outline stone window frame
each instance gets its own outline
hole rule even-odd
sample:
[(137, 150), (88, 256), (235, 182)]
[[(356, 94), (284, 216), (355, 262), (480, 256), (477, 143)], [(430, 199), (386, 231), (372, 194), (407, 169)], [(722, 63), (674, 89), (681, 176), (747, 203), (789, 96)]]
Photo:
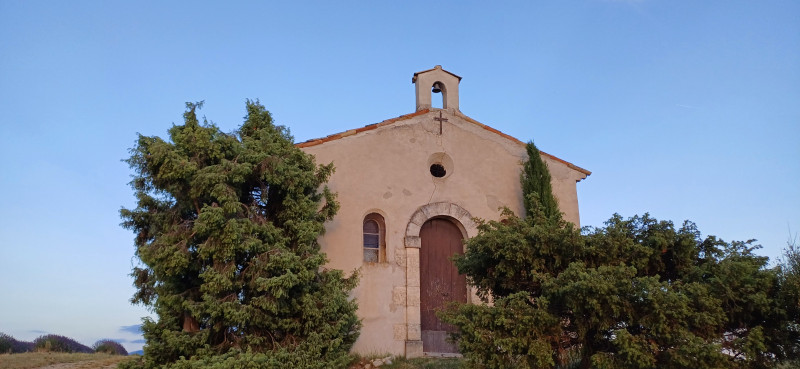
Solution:
[[(362, 249), (363, 251), (362, 262), (370, 264), (381, 263), (386, 263), (386, 229), (384, 217), (378, 213), (372, 212), (365, 216), (362, 223)], [(363, 228), (369, 222), (375, 222), (378, 227), (378, 238), (377, 261), (367, 261), (366, 254), (367, 250), (374, 250), (374, 248), (367, 248), (366, 243), (363, 236), (367, 234)]]

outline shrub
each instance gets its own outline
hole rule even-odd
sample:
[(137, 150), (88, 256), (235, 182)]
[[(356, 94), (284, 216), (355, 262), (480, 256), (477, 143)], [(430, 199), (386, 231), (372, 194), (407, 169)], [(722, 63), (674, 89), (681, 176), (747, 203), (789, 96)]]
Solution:
[(0, 332), (0, 353), (21, 353), (33, 351), (33, 343), (29, 342), (21, 341), (16, 340), (15, 338), (9, 335)]
[(128, 354), (127, 350), (119, 343), (108, 339), (104, 339), (96, 342), (93, 346), (94, 352), (99, 353), (105, 353), (115, 355), (120, 355), (127, 356)]
[(788, 250), (785, 263), (778, 268), (768, 268), (768, 258), (754, 254), (754, 240), (727, 243), (711, 235), (703, 238), (695, 225), (687, 221), (677, 228), (672, 221), (658, 221), (647, 214), (625, 220), (616, 213), (602, 228), (585, 228), (581, 231), (565, 221), (554, 206), (546, 165), (540, 162), (538, 153), (531, 143), (521, 179), (527, 217), (518, 217), (506, 207), (503, 222), (478, 220), (478, 234), (466, 241), (466, 253), (453, 258), (461, 274), (465, 274), (483, 301), (494, 303), (481, 305), (453, 304), (439, 315), (442, 321), (459, 328), (454, 337), (471, 368), (696, 368), (765, 368), (800, 358), (800, 252)]
[(34, 340), (33, 345), (36, 351), (56, 352), (77, 353), (93, 353), (94, 350), (70, 338), (58, 335), (49, 334), (47, 335), (41, 336)]
[(12, 351), (13, 343), (15, 340), (14, 338), (3, 333), (0, 333), (0, 353), (11, 353)]
[(15, 344), (12, 349), (13, 354), (14, 353), (21, 353), (30, 352), (34, 351), (34, 344), (31, 342), (23, 341), (19, 341), (15, 340)]

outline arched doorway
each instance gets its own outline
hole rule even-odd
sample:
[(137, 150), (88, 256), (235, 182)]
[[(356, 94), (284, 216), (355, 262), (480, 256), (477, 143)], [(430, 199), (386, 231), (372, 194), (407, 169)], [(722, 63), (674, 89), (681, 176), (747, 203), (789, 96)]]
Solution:
[(455, 345), (447, 341), (448, 333), (454, 331), (455, 327), (441, 322), (435, 313), (446, 306), (450, 301), (467, 302), (467, 288), (465, 275), (459, 275), (456, 267), (450, 259), (453, 255), (463, 253), (463, 234), (456, 224), (448, 218), (435, 218), (425, 221), (420, 230), (421, 247), (420, 252), (420, 303), (421, 333), (424, 353), (458, 353)]

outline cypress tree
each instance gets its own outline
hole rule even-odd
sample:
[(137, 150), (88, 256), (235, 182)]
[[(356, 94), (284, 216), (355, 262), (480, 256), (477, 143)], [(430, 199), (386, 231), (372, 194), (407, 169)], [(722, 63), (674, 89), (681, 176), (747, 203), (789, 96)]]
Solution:
[(138, 203), (136, 209), (122, 209), (123, 226), (135, 232), (136, 257), (141, 261), (132, 274), (137, 291), (131, 301), (151, 307), (157, 319), (145, 319), (142, 329), (145, 339), (144, 360), (137, 364), (149, 367), (251, 367), (342, 368), (349, 360), (349, 350), (357, 337), (360, 323), (355, 314), (356, 304), (347, 296), (357, 282), (355, 277), (345, 278), (341, 271), (325, 269), (326, 256), (321, 252), (317, 239), (324, 231), (323, 223), (333, 217), (339, 206), (325, 184), (334, 169), (332, 165), (316, 165), (313, 158), (295, 147), (288, 129), (274, 124), (271, 115), (258, 102), (246, 101), (247, 114), (243, 125), (234, 133), (223, 133), (214, 124), (198, 121), (195, 111), (203, 105), (187, 103), (183, 124), (169, 129), (169, 141), (140, 135), (128, 163), (135, 172), (132, 184)]
[(526, 145), (526, 150), (529, 158), (523, 164), (522, 172), (520, 176), (525, 209), (529, 219), (534, 219), (533, 214), (538, 211), (542, 211), (546, 218), (561, 217), (561, 213), (558, 207), (558, 203), (552, 191), (551, 176), (547, 166), (542, 159), (539, 150), (531, 140)]

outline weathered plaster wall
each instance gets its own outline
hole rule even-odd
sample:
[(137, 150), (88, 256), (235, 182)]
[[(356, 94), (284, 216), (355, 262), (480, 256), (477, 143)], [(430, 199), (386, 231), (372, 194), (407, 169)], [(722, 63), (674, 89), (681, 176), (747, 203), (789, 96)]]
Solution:
[[(526, 158), (524, 145), (483, 128), (459, 113), (450, 110), (436, 110), (318, 145), (303, 147), (304, 151), (315, 156), (318, 163), (334, 163), (336, 170), (329, 183), (331, 190), (337, 193), (341, 208), (336, 217), (326, 225), (326, 233), (320, 243), (330, 259), (328, 267), (350, 271), (361, 269), (361, 283), (354, 292), (364, 325), (354, 350), (361, 353), (415, 354), (409, 352), (408, 343), (418, 340), (419, 295), (418, 274), (419, 250), (406, 245), (405, 237), (412, 217), (423, 205), (436, 203), (455, 204), (472, 216), (485, 219), (499, 219), (499, 207), (506, 206), (518, 214), (523, 213), (522, 198), (519, 181), (520, 165)], [(567, 220), (579, 225), (576, 182), (586, 176), (562, 162), (543, 155), (553, 177), (553, 189)], [(383, 215), (386, 225), (386, 261), (382, 263), (364, 263), (362, 253), (362, 223), (365, 216), (373, 211)], [(443, 162), (448, 172), (444, 178), (433, 178), (429, 169), (432, 161)], [(439, 135), (439, 123), (433, 119), (441, 114), (446, 120)]]

